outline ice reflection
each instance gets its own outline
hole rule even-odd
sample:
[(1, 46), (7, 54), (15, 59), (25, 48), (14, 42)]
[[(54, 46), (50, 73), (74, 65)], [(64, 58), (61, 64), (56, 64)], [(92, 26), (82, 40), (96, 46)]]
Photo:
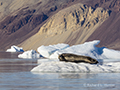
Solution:
[(2, 52), (2, 54), (0, 51), (0, 72), (18, 72), (25, 71), (29, 71), (34, 67), (37, 65), (37, 60), (33, 59), (21, 59), (17, 58), (18, 53), (11, 53), (7, 52), (6, 54), (6, 52)]
[(96, 77), (97, 74), (91, 73), (44, 73), (30, 72), (33, 74), (37, 76), (37, 77), (41, 77), (42, 79), (46, 78), (44, 79), (59, 79), (57, 78), (62, 79), (68, 79), (66, 78), (71, 79), (76, 79), (85, 78), (83, 79), (87, 78), (91, 78)]
[(6, 58), (9, 59), (14, 58), (18, 58), (18, 54), (21, 54), (23, 52), (0, 52), (0, 59)]

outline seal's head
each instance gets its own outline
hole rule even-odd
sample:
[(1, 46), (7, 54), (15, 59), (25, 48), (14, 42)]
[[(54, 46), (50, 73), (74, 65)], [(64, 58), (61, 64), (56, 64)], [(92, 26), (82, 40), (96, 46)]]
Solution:
[(87, 57), (87, 58), (90, 62), (88, 63), (92, 64), (96, 64), (99, 63), (97, 60), (90, 57)]
[(58, 56), (59, 60), (61, 61), (65, 61), (65, 59), (63, 55), (64, 54), (62, 54)]

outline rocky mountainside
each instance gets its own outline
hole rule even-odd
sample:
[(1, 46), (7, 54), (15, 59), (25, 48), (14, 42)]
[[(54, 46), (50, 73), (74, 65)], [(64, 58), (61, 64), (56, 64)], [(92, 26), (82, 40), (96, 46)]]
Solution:
[(106, 47), (120, 50), (119, 42), (119, 35), (120, 9), (120, 0), (8, 0), (0, 0), (0, 51), (5, 50), (11, 46), (12, 45), (16, 45), (21, 46), (26, 50), (31, 49), (35, 49), (40, 45), (47, 45), (51, 44), (62, 43), (62, 42), (67, 43), (71, 45), (81, 43), (85, 43), (83, 42), (98, 39), (102, 42), (98, 45), (101, 46), (106, 46)]
[(111, 10), (111, 14), (109, 18), (98, 28), (97, 28), (93, 34), (89, 37), (87, 41), (88, 41), (92, 40), (97, 39), (101, 40), (101, 44), (100, 42), (99, 46), (106, 46), (106, 47), (118, 50), (120, 50), (120, 25), (119, 27), (120, 23), (120, 0), (106, 0), (102, 3), (98, 5), (101, 6), (105, 8), (109, 8), (107, 9)]
[(45, 22), (45, 20), (46, 20), (53, 15), (53, 14), (66, 7), (73, 1), (69, 0), (58, 0), (60, 1), (52, 0), (8, 0), (0, 0), (0, 43), (0, 50), (5, 50), (11, 46), (12, 45), (17, 45), (21, 43), (28, 38), (35, 34), (39, 29)]
[[(39, 32), (29, 39), (22, 44), (22, 47), (27, 49), (31, 48), (35, 49), (41, 45), (43, 44), (45, 45), (61, 43), (67, 43), (71, 45), (76, 44), (82, 43), (86, 41), (89, 37), (96, 29), (97, 28), (109, 17), (109, 10), (105, 10), (105, 9), (98, 7), (100, 8), (93, 8), (83, 4), (79, 3), (71, 6), (60, 11), (54, 15), (40, 28)], [(35, 43), (30, 43), (33, 42)]]

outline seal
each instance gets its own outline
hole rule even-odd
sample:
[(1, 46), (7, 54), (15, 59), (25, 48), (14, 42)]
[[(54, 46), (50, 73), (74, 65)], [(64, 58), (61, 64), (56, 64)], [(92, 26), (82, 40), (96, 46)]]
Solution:
[(79, 63), (84, 62), (84, 63), (97, 64), (99, 62), (97, 60), (92, 58), (88, 56), (77, 55), (68, 53), (62, 53), (64, 54), (60, 54), (58, 57), (60, 61), (72, 62)]

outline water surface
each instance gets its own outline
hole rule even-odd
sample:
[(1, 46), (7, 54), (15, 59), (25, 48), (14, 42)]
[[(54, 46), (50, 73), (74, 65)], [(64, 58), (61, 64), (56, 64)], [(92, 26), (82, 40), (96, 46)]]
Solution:
[(20, 59), (15, 56), (17, 55), (16, 53), (12, 53), (12, 57), (10, 53), (7, 53), (7, 54), (6, 58), (5, 55), (2, 53), (4, 56), (5, 57), (0, 58), (0, 90), (27, 90), (25, 89), (32, 90), (119, 90), (120, 86), (120, 73), (33, 73), (29, 71), (34, 67), (37, 66), (37, 60), (35, 59)]

